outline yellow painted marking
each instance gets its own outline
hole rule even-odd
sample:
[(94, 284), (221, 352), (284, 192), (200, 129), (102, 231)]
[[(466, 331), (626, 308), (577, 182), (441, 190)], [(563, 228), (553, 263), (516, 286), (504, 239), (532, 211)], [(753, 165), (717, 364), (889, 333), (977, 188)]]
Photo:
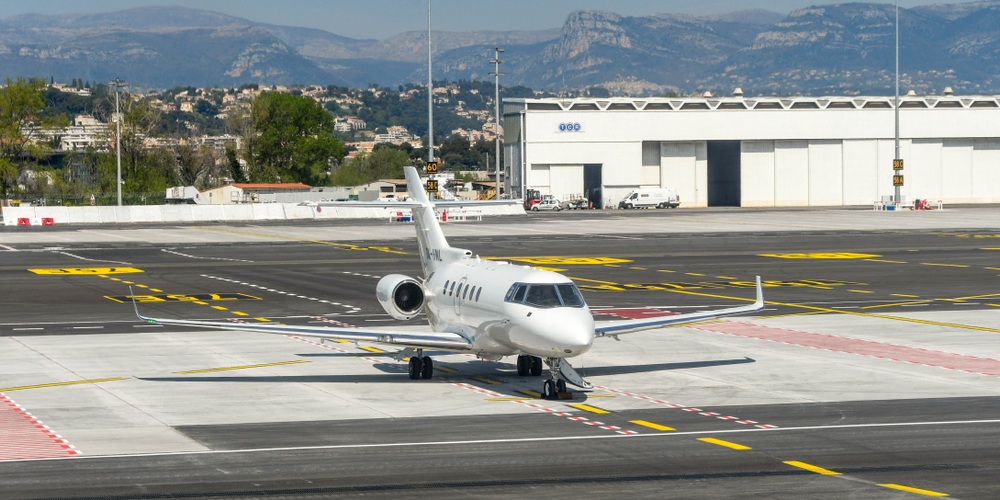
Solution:
[(585, 404), (579, 403), (571, 404), (569, 406), (585, 411), (597, 414), (608, 414), (612, 412), (599, 408)]
[(117, 298), (110, 296), (104, 296), (104, 298), (120, 303), (125, 303), (124, 301), (120, 300)]
[(508, 257), (501, 260), (507, 260), (539, 265), (603, 265), (628, 263), (633, 262), (630, 260), (607, 257), (579, 257), (557, 256), (525, 256), (521, 257)]
[(884, 263), (903, 264), (907, 264), (907, 262), (901, 261), (890, 260), (878, 259), (865, 259), (866, 261)]
[(226, 311), (229, 309), (223, 306), (210, 306), (214, 309), (222, 311)]
[(920, 297), (916, 295), (904, 294), (889, 294), (892, 296), (904, 298), (920, 298)]
[(661, 269), (656, 272), (669, 273), (675, 273), (676, 271), (665, 269)]
[(478, 381), (488, 384), (493, 385), (501, 385), (504, 383), (499, 381), (482, 376), (475, 376), (471, 379)]
[(195, 300), (191, 302), (198, 305), (208, 305), (208, 303), (203, 301), (202, 301)]
[(964, 303), (965, 301), (960, 299), (940, 298), (936, 300), (942, 301), (956, 303)]
[(349, 250), (357, 250), (361, 251), (372, 250), (388, 253), (403, 255), (409, 255), (409, 253), (397, 250), (390, 249), (389, 247), (379, 246), (364, 247), (348, 244), (325, 241), (303, 239), (286, 236), (268, 234), (264, 233), (226, 229), (211, 227), (197, 227), (198, 229), (254, 236), (264, 238), (268, 238), (332, 246)]
[(597, 280), (585, 278), (575, 277), (570, 277), (574, 281), (581, 281), (609, 285), (619, 285), (619, 283), (614, 282)]
[(150, 288), (150, 292), (151, 291), (155, 293), (162, 293), (164, 292), (160, 289), (156, 288)]
[(561, 273), (566, 271), (569, 269), (564, 268), (560, 268), (541, 266), (532, 266), (536, 269), (541, 270)]
[(630, 266), (630, 269), (637, 270), (648, 270), (648, 268), (635, 266)]
[(108, 278), (108, 276), (106, 275), (101, 274), (99, 275), (98, 276), (98, 277), (103, 278)]
[(524, 394), (533, 398), (540, 398), (541, 394), (538, 392), (530, 390), (517, 390), (516, 392), (523, 394)]
[(642, 420), (632, 420), (629, 422), (638, 425), (656, 430), (663, 431), (675, 431), (676, 429), (674, 428), (658, 424)]
[(484, 400), (491, 402), (504, 402), (519, 401), (523, 401), (532, 398), (520, 397), (491, 397)]
[(239, 316), (249, 316), (249, 314), (244, 312), (236, 311), (232, 311), (232, 314)]
[(738, 279), (736, 277), (728, 276), (716, 276), (717, 279), (734, 280)]
[(990, 267), (986, 267), (983, 269), (994, 271), (1000, 271), (1000, 268)]
[(867, 290), (850, 289), (847, 291), (854, 293), (871, 294), (875, 293), (875, 292)]
[(879, 486), (902, 491), (923, 495), (937, 497), (943, 497), (950, 496), (946, 493), (939, 492), (928, 490), (890, 483), (886, 483), (884, 484), (879, 484)]
[(0, 388), (0, 392), (6, 392), (22, 390), (74, 385), (85, 384), (90, 384), (114, 381), (126, 380), (130, 377), (115, 377), (111, 378), (106, 378), (71, 381), (60, 382), (12, 387)]
[(109, 278), (110, 280), (119, 282), (122, 280), (119, 278)]
[(193, 370), (181, 371), (174, 373), (183, 375), (188, 374), (207, 373), (211, 372), (230, 371), (266, 367), (297, 364), (305, 363), (309, 363), (309, 360), (295, 360), (291, 361), (287, 361), (268, 363), (235, 366), (214, 368)]
[(135, 283), (131, 281), (130, 281), (122, 280), (122, 283), (124, 284), (131, 285)]
[(350, 344), (351, 342), (346, 340), (338, 339), (330, 339), (334, 342), (342, 344)]
[(833, 471), (816, 466), (806, 463), (798, 461), (784, 461), (783, 463), (819, 474), (826, 475), (840, 475), (841, 473)]
[(387, 352), (384, 350), (376, 347), (366, 346), (359, 346), (359, 349), (370, 352), (375, 353), (382, 353)]
[(443, 366), (439, 366), (435, 365), (433, 369), (447, 373), (457, 373), (457, 370), (454, 369), (449, 367)]
[(259, 322), (270, 322), (270, 320), (266, 318), (262, 317), (255, 317), (253, 319)]
[(921, 263), (919, 264), (927, 266), (944, 267), (967, 268), (972, 267), (968, 265), (956, 264), (934, 263)]
[(860, 308), (865, 310), (880, 308), (893, 307), (911, 305), (927, 304), (934, 301), (930, 300), (920, 300), (918, 301), (900, 302), (875, 305), (869, 306), (864, 306)]
[(747, 446), (736, 443), (731, 442), (713, 438), (698, 438), (698, 440), (704, 442), (721, 446), (736, 450), (750, 450), (751, 448)]
[(686, 273), (686, 275), (703, 277), (703, 276), (707, 276), (705, 274), (689, 272)]
[(758, 256), (787, 259), (868, 259), (880, 257), (882, 255), (874, 254), (868, 254), (848, 252), (817, 252), (815, 253), (784, 253), (760, 254)]
[(136, 284), (136, 287), (138, 288), (142, 288), (144, 289), (149, 287), (146, 285), (140, 284)]
[(143, 270), (131, 267), (118, 267), (114, 268), (104, 267), (96, 267), (92, 268), (29, 268), (28, 271), (41, 275), (99, 275), (122, 274), (143, 273)]
[(1000, 248), (981, 248), (981, 250), (990, 251), (1000, 251)]

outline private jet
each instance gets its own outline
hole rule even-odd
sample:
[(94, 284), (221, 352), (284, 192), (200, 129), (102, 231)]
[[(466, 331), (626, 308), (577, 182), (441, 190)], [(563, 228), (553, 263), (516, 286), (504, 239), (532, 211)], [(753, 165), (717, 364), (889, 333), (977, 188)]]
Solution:
[[(405, 174), (410, 200), (391, 203), (393, 209), (411, 208), (415, 226), (423, 277), (417, 278), (399, 274), (386, 275), (380, 279), (375, 289), (376, 298), (387, 314), (397, 320), (409, 320), (424, 312), (430, 327), (430, 332), (404, 328), (362, 328), (236, 323), (143, 317), (135, 305), (135, 313), (142, 320), (155, 324), (247, 331), (386, 345), (401, 348), (397, 360), (408, 359), (408, 374), (411, 379), (431, 379), (434, 371), (433, 359), (424, 350), (471, 353), (483, 359), (496, 360), (516, 355), (517, 375), (522, 376), (542, 376), (543, 362), (548, 368), (548, 377), (542, 384), (541, 396), (552, 400), (567, 391), (567, 382), (585, 389), (593, 387), (566, 360), (589, 352), (596, 338), (616, 338), (625, 334), (758, 311), (765, 307), (760, 277), (756, 279), (756, 301), (752, 304), (729, 308), (666, 316), (614, 321), (596, 321), (579, 290), (572, 280), (559, 273), (500, 261), (480, 259), (469, 250), (451, 247), (446, 240), (435, 213), (435, 206), (466, 205), (470, 202), (430, 201), (414, 167), (405, 167)], [(343, 205), (336, 201), (324, 205)]]

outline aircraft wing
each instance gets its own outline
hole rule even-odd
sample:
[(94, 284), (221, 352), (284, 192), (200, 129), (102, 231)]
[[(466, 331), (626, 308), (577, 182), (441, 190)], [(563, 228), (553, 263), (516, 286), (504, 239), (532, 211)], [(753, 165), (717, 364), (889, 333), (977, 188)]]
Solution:
[(752, 304), (730, 308), (674, 315), (670, 316), (618, 321), (604, 321), (595, 323), (595, 337), (613, 336), (645, 330), (690, 323), (761, 310), (764, 306), (764, 302), (760, 276), (756, 280), (756, 301)]
[(141, 315), (133, 299), (137, 317), (151, 324), (155, 324), (256, 332), (269, 334), (294, 335), (334, 340), (344, 340), (425, 349), (442, 349), (458, 351), (468, 351), (471, 347), (471, 342), (459, 334), (439, 332), (414, 332), (367, 329), (344, 327), (245, 323), (237, 323), (174, 319), (152, 318)]

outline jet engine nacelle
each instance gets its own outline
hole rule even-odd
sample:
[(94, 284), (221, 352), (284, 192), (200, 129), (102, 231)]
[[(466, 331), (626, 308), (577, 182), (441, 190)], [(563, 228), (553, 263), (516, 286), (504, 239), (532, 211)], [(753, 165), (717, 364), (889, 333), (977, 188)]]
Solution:
[(408, 276), (396, 274), (391, 274), (380, 279), (376, 288), (376, 296), (383, 309), (393, 318), (399, 320), (408, 320), (414, 317), (422, 311), (425, 301), (424, 291), (419, 281)]

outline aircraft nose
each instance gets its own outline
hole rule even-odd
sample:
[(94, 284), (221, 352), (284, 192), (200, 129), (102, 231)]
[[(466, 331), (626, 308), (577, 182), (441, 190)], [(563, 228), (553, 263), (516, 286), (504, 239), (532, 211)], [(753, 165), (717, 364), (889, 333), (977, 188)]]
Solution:
[(558, 352), (559, 356), (572, 357), (580, 355), (588, 351), (592, 345), (594, 334), (593, 319), (588, 316), (576, 315), (568, 316), (560, 318), (555, 328), (550, 327), (546, 329), (545, 335), (551, 339), (553, 350)]

